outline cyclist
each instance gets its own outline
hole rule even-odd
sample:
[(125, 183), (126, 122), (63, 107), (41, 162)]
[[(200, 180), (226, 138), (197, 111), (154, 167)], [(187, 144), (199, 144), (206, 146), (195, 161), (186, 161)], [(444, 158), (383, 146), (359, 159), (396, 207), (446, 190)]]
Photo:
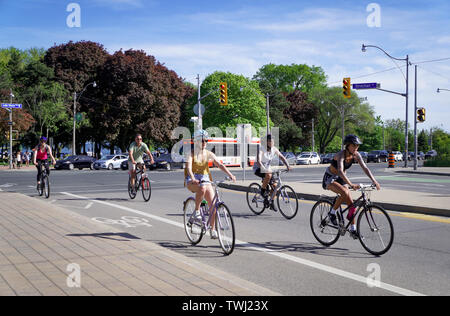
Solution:
[[(364, 162), (358, 150), (359, 147), (362, 143), (360, 139), (355, 135), (351, 134), (344, 137), (344, 143), (345, 149), (335, 155), (330, 165), (325, 172), (322, 185), (324, 190), (330, 190), (339, 195), (339, 196), (329, 215), (330, 220), (334, 225), (338, 225), (337, 221), (336, 212), (344, 201), (349, 207), (349, 211), (347, 217), (348, 221), (352, 218), (356, 210), (349, 189), (344, 185), (347, 185), (354, 190), (360, 189), (360, 186), (352, 183), (346, 175), (346, 172), (352, 165), (355, 158), (365, 173), (372, 181), (378, 190), (380, 190), (380, 185), (376, 180)], [(350, 234), (355, 239), (359, 239), (356, 230), (355, 220), (353, 220), (350, 230)]]
[(145, 152), (149, 156), (151, 164), (154, 164), (154, 160), (152, 155), (147, 145), (143, 141), (142, 135), (138, 133), (135, 137), (135, 141), (130, 144), (129, 149), (129, 156), (128, 160), (129, 174), (131, 177), (131, 184), (132, 190), (135, 190), (136, 164), (140, 164), (145, 171), (145, 164), (143, 158)]
[[(254, 174), (259, 177), (263, 179), (262, 188), (261, 193), (265, 200), (264, 202), (266, 207), (270, 207), (272, 210), (277, 211), (273, 206), (273, 200), (272, 205), (268, 205), (268, 198), (269, 194), (267, 191), (267, 187), (271, 180), (273, 171), (271, 168), (271, 164), (276, 155), (279, 157), (286, 167), (289, 172), (291, 169), (287, 160), (281, 153), (274, 145), (274, 141), (271, 134), (268, 134), (265, 138), (262, 138), (261, 147), (258, 148), (257, 160), (253, 167)], [(276, 189), (276, 183), (273, 184), (275, 191)], [(266, 139), (265, 143), (264, 139)]]
[(39, 190), (41, 176), (42, 164), (43, 164), (46, 170), (48, 176), (50, 172), (48, 160), (49, 155), (52, 161), (52, 164), (56, 164), (55, 158), (53, 157), (51, 147), (45, 143), (47, 142), (47, 137), (42, 137), (41, 136), (39, 145), (38, 145), (33, 149), (34, 153), (33, 158), (33, 164), (37, 166), (38, 171), (37, 178), (37, 189)]
[[(229, 176), (234, 183), (236, 180), (235, 176), (219, 161), (214, 153), (206, 149), (209, 137), (208, 133), (204, 130), (197, 130), (194, 135), (194, 147), (187, 161), (185, 171), (185, 183), (190, 191), (196, 194), (195, 199), (195, 216), (197, 219), (201, 218), (200, 209), (201, 204), (204, 199), (208, 202), (208, 205), (212, 205), (215, 193), (211, 183), (212, 178), (209, 168), (209, 161), (212, 160), (213, 164)], [(211, 226), (210, 235), (212, 239), (216, 239), (218, 236), (215, 227), (215, 218), (214, 215), (211, 219)]]

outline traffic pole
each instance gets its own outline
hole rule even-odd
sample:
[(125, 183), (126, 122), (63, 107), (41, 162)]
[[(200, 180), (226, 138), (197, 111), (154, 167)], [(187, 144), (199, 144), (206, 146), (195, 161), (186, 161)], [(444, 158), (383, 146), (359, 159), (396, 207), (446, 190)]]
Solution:
[(418, 156), (418, 151), (417, 144), (418, 146), (417, 139), (417, 65), (415, 65), (415, 96), (414, 115), (414, 152), (415, 150), (414, 158), (414, 170), (417, 170), (418, 165), (418, 161), (417, 154)]
[[(9, 111), (9, 121), (11, 125), (9, 126), (10, 132), (10, 142), (9, 165), (9, 169), (12, 169), (13, 167), (13, 152), (12, 154), (13, 149), (13, 145), (12, 130), (12, 108), (10, 108)], [(13, 100), (12, 102), (13, 96), (12, 89), (10, 89), (10, 103), (12, 104)]]

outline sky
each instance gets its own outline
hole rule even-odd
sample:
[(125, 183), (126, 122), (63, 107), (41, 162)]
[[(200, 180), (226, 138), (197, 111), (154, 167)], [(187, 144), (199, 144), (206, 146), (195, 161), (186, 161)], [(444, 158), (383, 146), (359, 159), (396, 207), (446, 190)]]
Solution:
[[(408, 55), (412, 64), (409, 68), (409, 108), (408, 122), (412, 125), (414, 121), (414, 65), (418, 66), (417, 105), (426, 109), (426, 122), (418, 125), (418, 130), (438, 127), (450, 132), (450, 91), (437, 92), (438, 88), (450, 90), (450, 0), (411, 1), (401, 0), (384, 1), (344, 0), (339, 1), (325, 0), (308, 1), (292, 0), (231, 0), (225, 1), (183, 0), (0, 0), (0, 49), (12, 46), (22, 49), (34, 47), (47, 48), (71, 41), (88, 40), (100, 43), (111, 53), (121, 49), (143, 49), (187, 81), (196, 83), (197, 73), (201, 79), (218, 70), (240, 74), (250, 78), (265, 64), (304, 64), (323, 67), (329, 86), (340, 86), (344, 77), (352, 77), (352, 83), (378, 82), (383, 89), (403, 93), (406, 89), (406, 61), (394, 61), (377, 48), (368, 48), (366, 52), (361, 51), (362, 44), (378, 46), (395, 58), (404, 59)], [(358, 90), (358, 96), (366, 98), (383, 120), (406, 119), (406, 104), (403, 96), (376, 90)]]

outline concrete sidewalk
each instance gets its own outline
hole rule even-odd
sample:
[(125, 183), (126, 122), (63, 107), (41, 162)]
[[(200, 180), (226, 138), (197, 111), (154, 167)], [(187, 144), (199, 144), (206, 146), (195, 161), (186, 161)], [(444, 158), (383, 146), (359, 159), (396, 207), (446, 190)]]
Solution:
[[(382, 189), (379, 191), (372, 191), (370, 196), (373, 203), (381, 206), (388, 210), (403, 212), (419, 213), (424, 214), (450, 217), (450, 194), (437, 194), (429, 193), (387, 189)], [(308, 183), (288, 182), (284, 181), (283, 183), (292, 187), (299, 198), (303, 199), (316, 201), (320, 198), (326, 196), (333, 198), (336, 196), (333, 192), (324, 190), (321, 183)], [(239, 181), (235, 183), (225, 183), (220, 185), (221, 187), (233, 190), (242, 191), (246, 192), (249, 185), (254, 182), (261, 183), (259, 179), (253, 179), (246, 181)], [(360, 197), (360, 192), (352, 192), (352, 195), (355, 199)]]
[[(44, 200), (14, 193), (0, 193), (2, 219), (0, 223), (0, 296), (11, 295), (123, 295), (168, 296), (275, 296), (279, 294), (162, 247), (106, 225), (96, 223), (87, 218), (62, 208), (52, 205)], [(80, 282), (80, 287), (75, 286)]]
[(411, 167), (407, 167), (409, 168), (399, 168), (391, 169), (387, 168), (386, 171), (390, 171), (398, 173), (403, 173), (416, 174), (421, 175), (419, 174), (428, 175), (429, 175), (450, 176), (450, 167), (420, 167), (416, 170), (415, 170)]

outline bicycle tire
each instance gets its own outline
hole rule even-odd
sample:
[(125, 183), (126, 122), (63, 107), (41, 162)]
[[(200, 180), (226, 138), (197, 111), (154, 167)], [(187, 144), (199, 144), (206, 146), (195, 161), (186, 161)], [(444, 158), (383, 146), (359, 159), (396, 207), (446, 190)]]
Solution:
[(141, 188), (144, 201), (148, 202), (150, 200), (151, 196), (151, 186), (150, 181), (148, 178), (144, 178), (143, 180), (142, 178), (142, 183)]
[(216, 229), (218, 233), (218, 237), (220, 245), (223, 251), (226, 256), (230, 255), (233, 251), (235, 246), (235, 229), (233, 219), (230, 211), (228, 207), (224, 203), (220, 203), (217, 209), (215, 223), (216, 221)]
[(46, 198), (48, 199), (50, 196), (50, 185), (48, 176), (44, 176), (43, 179), (43, 190)]
[[(392, 246), (394, 239), (394, 228), (389, 215), (382, 207), (375, 205), (369, 205), (359, 215), (357, 223), (357, 229), (360, 242), (364, 249), (373, 255), (380, 256), (386, 253)], [(376, 233), (374, 234), (369, 234), (370, 233)]]
[(40, 183), (37, 187), (38, 192), (39, 196), (43, 196), (44, 192), (43, 179), (42, 174), (40, 178)]
[[(137, 189), (136, 187), (134, 192), (132, 189), (131, 180), (131, 178), (129, 178), (128, 185), (128, 192), (129, 196), (132, 200), (136, 198), (137, 193)], [(136, 181), (136, 179), (134, 180)], [(136, 184), (136, 182), (134, 183)]]
[[(311, 211), (310, 220), (310, 224), (311, 230), (316, 240), (323, 245), (328, 247), (336, 243), (340, 236), (340, 229), (330, 223), (328, 216), (330, 210), (332, 209), (333, 205), (330, 201), (326, 200), (319, 200), (313, 207)], [(340, 216), (337, 216), (338, 224), (341, 220)]]
[[(261, 185), (257, 183), (251, 183), (248, 188), (247, 191), (246, 196), (248, 205), (250, 209), (254, 214), (259, 215), (263, 213), (264, 212), (266, 208), (264, 204), (264, 200), (262, 196), (261, 195)], [(262, 206), (262, 209), (258, 208), (258, 204)]]
[[(298, 211), (299, 203), (298, 199), (295, 192), (292, 187), (291, 187), (287, 185), (283, 185), (279, 191), (277, 193), (277, 203), (278, 209), (282, 215), (284, 217), (289, 220), (293, 219), (296, 215)], [(290, 203), (291, 199), (294, 200), (295, 198), (295, 209), (291, 207), (291, 212), (289, 213), (285, 211), (281, 208), (281, 205)], [(280, 195), (283, 200), (280, 204)], [(291, 192), (286, 192), (286, 190), (292, 191)], [(294, 197), (290, 196), (290, 193), (294, 196)], [(285, 202), (288, 201), (288, 203)]]
[(198, 244), (202, 240), (204, 230), (203, 223), (199, 223), (199, 221), (195, 220), (192, 215), (195, 210), (195, 199), (191, 197), (187, 199), (184, 203), (183, 209), (184, 225), (185, 231), (188, 238), (192, 245)]

